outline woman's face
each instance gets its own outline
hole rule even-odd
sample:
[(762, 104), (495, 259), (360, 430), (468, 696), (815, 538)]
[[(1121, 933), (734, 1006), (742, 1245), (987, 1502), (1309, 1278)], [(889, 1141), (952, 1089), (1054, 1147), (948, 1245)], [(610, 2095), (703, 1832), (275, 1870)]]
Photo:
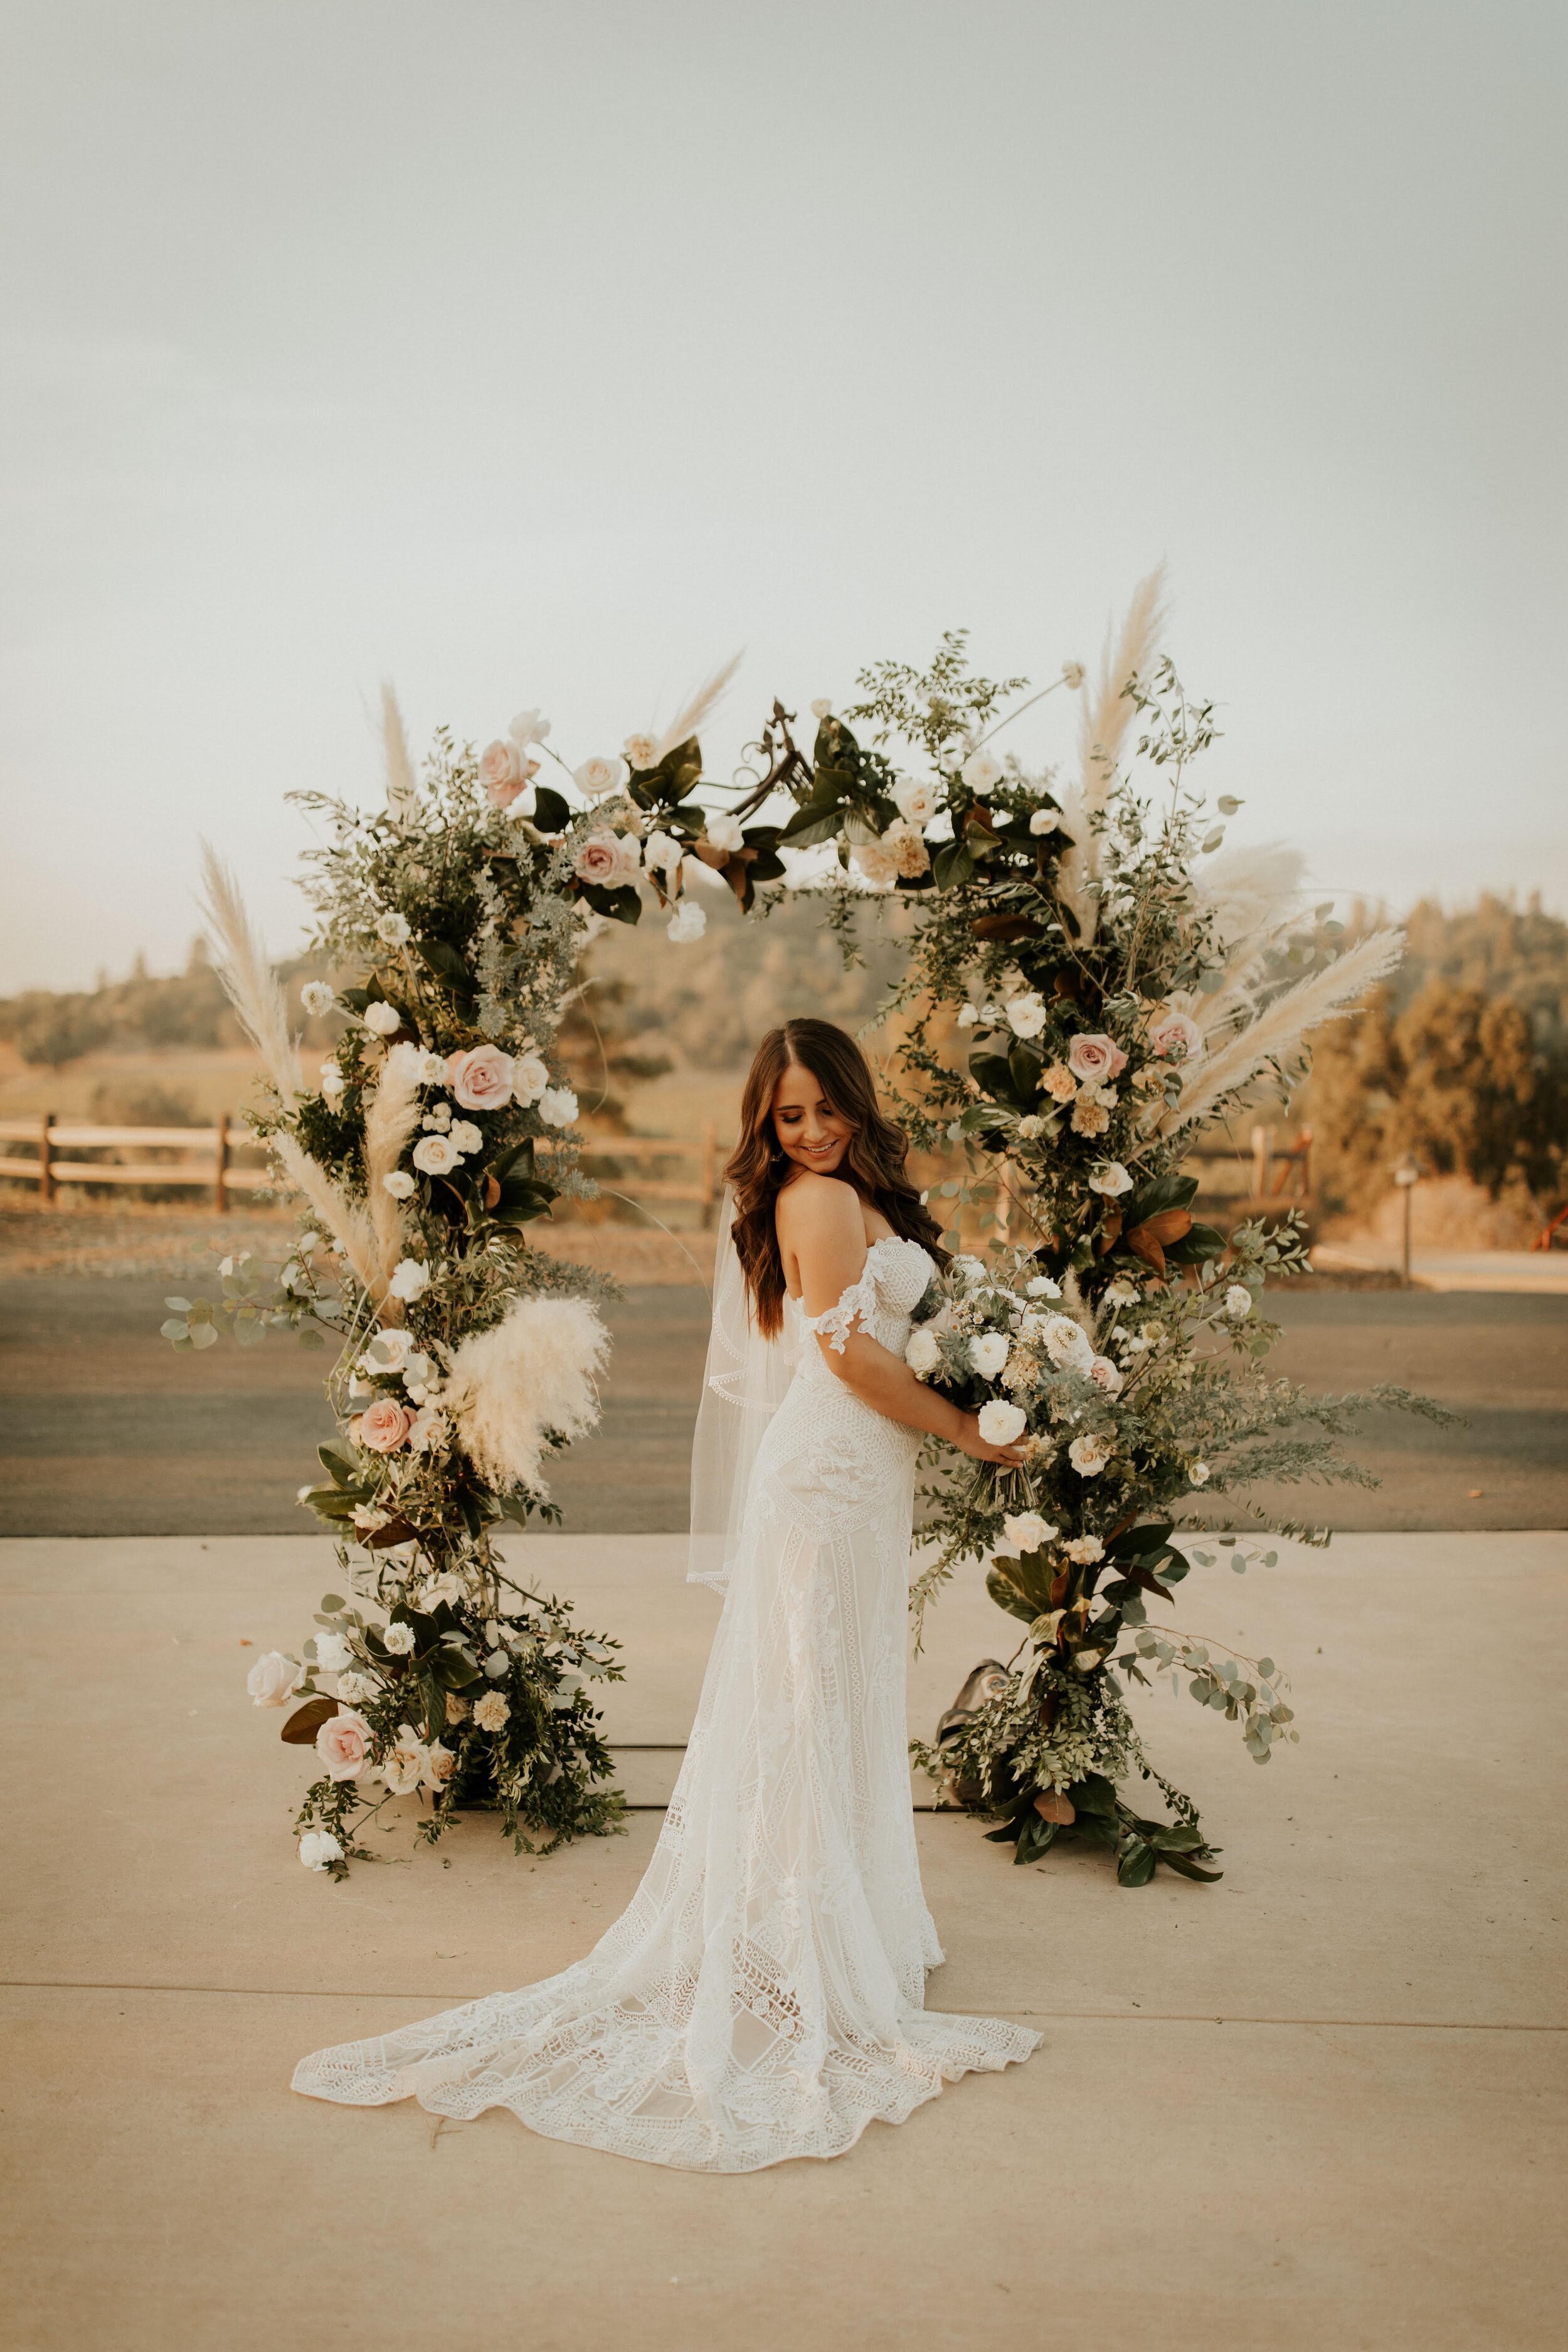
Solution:
[(830, 1174), (837, 1171), (853, 1133), (851, 1123), (832, 1108), (819, 1081), (805, 1068), (792, 1063), (782, 1075), (774, 1090), (771, 1114), (777, 1139), (785, 1156), (797, 1166)]

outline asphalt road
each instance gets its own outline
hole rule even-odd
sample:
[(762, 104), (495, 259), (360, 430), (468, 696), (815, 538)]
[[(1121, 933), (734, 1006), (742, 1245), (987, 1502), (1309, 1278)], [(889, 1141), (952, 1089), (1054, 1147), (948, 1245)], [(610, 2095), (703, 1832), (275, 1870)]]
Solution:
[[(165, 1280), (66, 1277), (11, 1279), (0, 1292), (0, 1534), (19, 1535), (303, 1533), (314, 1527), (292, 1500), (332, 1425), (319, 1390), (326, 1358), (278, 1337), (246, 1353), (225, 1341), (200, 1355), (176, 1354), (158, 1334)], [(1314, 1388), (1342, 1391), (1383, 1380), (1421, 1390), (1468, 1416), (1458, 1431), (1382, 1412), (1371, 1417), (1355, 1452), (1384, 1481), (1378, 1490), (1318, 1489), (1287, 1499), (1290, 1514), (1343, 1528), (1559, 1528), (1568, 1525), (1568, 1298), (1377, 1291), (1283, 1295), (1276, 1307), (1288, 1335), (1273, 1362)], [(708, 1300), (699, 1288), (646, 1287), (608, 1311), (616, 1343), (601, 1430), (558, 1465), (553, 1485), (571, 1532), (676, 1532), (686, 1526), (688, 1454), (706, 1341)]]

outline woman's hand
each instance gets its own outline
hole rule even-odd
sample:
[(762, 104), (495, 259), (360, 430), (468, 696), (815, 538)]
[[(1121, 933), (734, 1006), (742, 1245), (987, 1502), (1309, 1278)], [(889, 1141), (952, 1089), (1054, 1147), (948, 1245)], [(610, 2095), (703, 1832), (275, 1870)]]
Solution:
[(1009, 1468), (1023, 1467), (1026, 1458), (1021, 1444), (1017, 1442), (1004, 1445), (994, 1444), (984, 1439), (980, 1433), (978, 1415), (973, 1412), (961, 1412), (959, 1430), (952, 1441), (961, 1451), (978, 1461)]

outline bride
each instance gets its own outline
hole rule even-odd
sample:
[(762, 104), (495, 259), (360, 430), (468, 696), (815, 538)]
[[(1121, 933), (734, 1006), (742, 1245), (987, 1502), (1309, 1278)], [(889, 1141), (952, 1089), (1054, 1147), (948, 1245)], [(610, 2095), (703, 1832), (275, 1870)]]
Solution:
[(553, 1978), (300, 2063), (296, 2090), (357, 2105), (416, 2098), (431, 2112), (462, 2119), (503, 2105), (541, 2134), (678, 2168), (726, 2173), (847, 2150), (874, 2117), (896, 2124), (963, 2073), (1026, 2059), (1040, 2037), (1011, 2022), (924, 2011), (924, 1972), (943, 1959), (919, 1878), (906, 1746), (905, 1641), (914, 1466), (922, 1432), (984, 1461), (1013, 1463), (1017, 1453), (983, 1441), (975, 1417), (919, 1383), (902, 1359), (913, 1313), (942, 1257), (934, 1224), (907, 1179), (905, 1137), (879, 1109), (871, 1072), (855, 1042), (830, 1024), (803, 1018), (763, 1037), (743, 1092), (741, 1139), (730, 1163), (710, 1349), (693, 1457), (692, 1576), (727, 1592), (688, 1748), (651, 1863), (630, 1906), (585, 1958)]

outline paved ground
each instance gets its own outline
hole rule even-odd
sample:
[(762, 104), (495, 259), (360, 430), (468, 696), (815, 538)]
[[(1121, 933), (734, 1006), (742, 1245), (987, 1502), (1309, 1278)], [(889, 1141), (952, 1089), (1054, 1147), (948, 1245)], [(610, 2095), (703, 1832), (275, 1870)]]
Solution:
[[(0, 1292), (0, 1534), (298, 1533), (301, 1519), (292, 1499), (331, 1424), (319, 1391), (324, 1359), (281, 1339), (244, 1354), (225, 1341), (201, 1356), (177, 1355), (157, 1335), (166, 1282), (146, 1278), (30, 1277), (8, 1280)], [(1568, 1528), (1568, 1297), (1368, 1290), (1287, 1293), (1277, 1303), (1289, 1336), (1276, 1360), (1281, 1370), (1327, 1390), (1390, 1379), (1426, 1391), (1468, 1414), (1468, 1427), (1453, 1432), (1385, 1414), (1373, 1420), (1359, 1453), (1385, 1481), (1375, 1494), (1330, 1490), (1308, 1497), (1308, 1512), (1341, 1528)], [(688, 1453), (706, 1339), (707, 1296), (696, 1286), (634, 1288), (610, 1314), (616, 1345), (602, 1430), (563, 1461), (554, 1480), (570, 1530), (637, 1533), (676, 1530), (686, 1526)]]
[[(1100, 1857), (1073, 1850), (1019, 1872), (962, 1816), (921, 1818), (921, 1868), (948, 1953), (931, 2005), (1026, 2017), (1046, 2037), (1027, 2066), (955, 2085), (897, 2131), (876, 2126), (848, 2157), (725, 2180), (672, 2174), (536, 2138), (502, 2114), (455, 2127), (413, 2108), (345, 2111), (292, 2097), (287, 2078), (300, 2053), (551, 1971), (580, 1953), (624, 1905), (651, 1847), (658, 1815), (544, 1862), (514, 1859), (485, 1820), (468, 1819), (443, 1853), (412, 1855), (407, 1827), (342, 1888), (299, 1869), (287, 1827), (305, 1769), (240, 1689), (254, 1646), (296, 1643), (331, 1562), (318, 1538), (0, 1543), (10, 1670), (1, 1730), (5, 1864), (29, 1894), (5, 1928), (7, 2352), (258, 2352), (352, 2334), (399, 2352), (452, 2340), (544, 2352), (799, 2352), (852, 2345), (870, 2352), (1190, 2352), (1264, 2344), (1289, 2352), (1540, 2352), (1561, 2342), (1568, 2021), (1563, 2000), (1561, 1662), (1568, 1632), (1568, 1541), (1560, 1536), (1356, 1535), (1244, 1580), (1200, 1570), (1183, 1589), (1184, 1623), (1289, 1661), (1303, 1743), (1260, 1771), (1212, 1714), (1155, 1696), (1141, 1711), (1158, 1760), (1195, 1795), (1225, 1857), (1222, 1883), (1120, 1891)], [(682, 1582), (677, 1538), (523, 1538), (522, 1566), (627, 1639), (637, 1672), (613, 1696), (610, 1728), (647, 1802), (687, 1726), (717, 1601)], [(911, 1718), (926, 1723), (1000, 1622), (973, 1588), (945, 1599), (911, 1685)]]

